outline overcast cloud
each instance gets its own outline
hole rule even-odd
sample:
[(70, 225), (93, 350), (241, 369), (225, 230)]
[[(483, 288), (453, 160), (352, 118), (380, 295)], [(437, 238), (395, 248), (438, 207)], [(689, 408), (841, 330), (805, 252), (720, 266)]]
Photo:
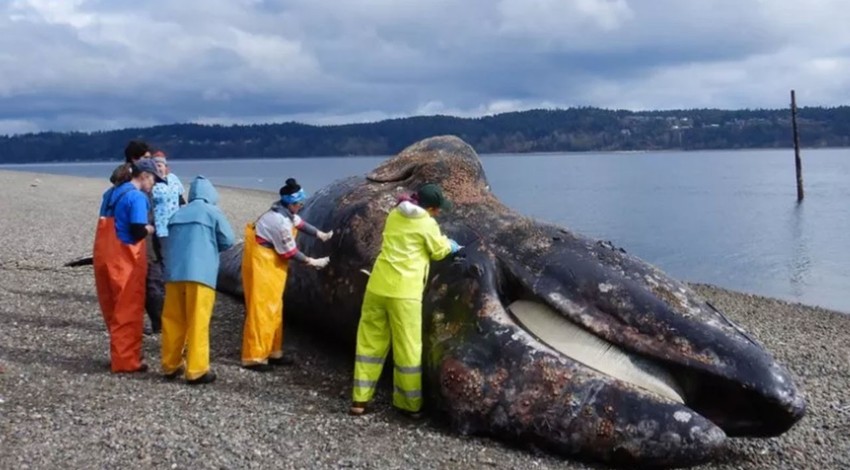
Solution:
[(359, 0), (0, 0), (0, 134), (47, 130), (91, 130), (178, 122), (243, 123), (295, 120), (313, 123), (356, 122), (409, 115), (439, 113), (469, 116), (540, 107), (595, 106), (632, 109), (786, 107), (789, 89), (796, 88), (801, 106), (850, 104), (850, 9), (840, 0)]

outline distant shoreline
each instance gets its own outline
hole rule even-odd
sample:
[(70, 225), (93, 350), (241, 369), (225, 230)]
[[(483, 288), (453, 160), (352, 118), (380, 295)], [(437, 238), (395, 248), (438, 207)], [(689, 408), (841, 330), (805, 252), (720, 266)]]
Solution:
[[(607, 154), (622, 155), (639, 154), (702, 153), (739, 152), (765, 152), (786, 150), (793, 156), (793, 147), (786, 148), (776, 147), (758, 148), (703, 149), (622, 150), (608, 151), (598, 150), (576, 151), (545, 151), (512, 153), (508, 152), (478, 153), (482, 158), (492, 158), (522, 156), (542, 156)], [(191, 158), (169, 157), (176, 161), (211, 162), (230, 160), (251, 161), (274, 160), (327, 159), (352, 158), (391, 158), (395, 155), (326, 155), (322, 156), (295, 156), (273, 157), (233, 157), (211, 158)], [(82, 165), (95, 165), (113, 163), (117, 165), (121, 163), (122, 159), (112, 160), (61, 160), (34, 162), (8, 162), (0, 163), (0, 171), (9, 167), (25, 166), (38, 167), (68, 163)], [(850, 151), (850, 146), (844, 147), (824, 147), (802, 148), (801, 152), (804, 159), (806, 152), (813, 151), (846, 150)]]
[[(186, 158), (231, 158), (235, 155), (255, 155), (259, 158), (285, 156), (292, 158), (357, 155), (362, 156), (395, 154), (412, 144), (426, 138), (441, 135), (457, 135), (481, 154), (513, 154), (561, 152), (618, 152), (768, 149), (788, 149), (792, 147), (791, 113), (789, 109), (753, 110), (688, 109), (657, 111), (614, 110), (588, 107), (561, 109), (536, 109), (471, 118), (438, 115), (405, 117), (374, 122), (319, 126), (292, 122), (226, 126), (185, 123), (95, 132), (44, 132), (0, 137), (0, 160), (7, 163), (64, 162), (69, 155), (97, 161), (119, 156), (127, 140), (140, 139), (173, 155)], [(850, 148), (849, 106), (834, 107), (804, 107), (798, 109), (798, 126), (802, 148)]]

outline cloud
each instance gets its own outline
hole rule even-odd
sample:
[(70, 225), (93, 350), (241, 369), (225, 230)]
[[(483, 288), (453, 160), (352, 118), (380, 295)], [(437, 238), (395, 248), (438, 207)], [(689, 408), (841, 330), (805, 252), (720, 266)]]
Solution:
[(584, 33), (589, 31), (609, 32), (618, 30), (634, 17), (634, 12), (625, 0), (579, 0), (573, 1), (551, 0), (500, 0), (497, 5), (501, 32), (537, 38), (546, 41), (566, 39), (571, 42), (584, 40)]
[(584, 105), (638, 109), (685, 107), (785, 107), (789, 88), (796, 88), (801, 105), (850, 104), (850, 37), (844, 33), (850, 12), (840, 0), (797, 2), (786, 0), (705, 0), (697, 2), (670, 0), (431, 0), (427, 2), (400, 2), (392, 0), (145, 0), (12, 0), (0, 3), (0, 134), (39, 130), (84, 130), (179, 122), (240, 123), (295, 120), (325, 124), (434, 113), (470, 116), (530, 108)]

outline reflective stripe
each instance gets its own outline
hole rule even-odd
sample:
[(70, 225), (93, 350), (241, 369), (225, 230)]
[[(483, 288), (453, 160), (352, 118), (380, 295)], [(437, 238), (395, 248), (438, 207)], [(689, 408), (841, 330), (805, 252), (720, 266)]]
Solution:
[(377, 381), (362, 380), (354, 380), (354, 387), (372, 388), (376, 386), (377, 385)]
[(395, 366), (395, 367), (400, 373), (411, 374), (417, 373), (421, 373), (421, 366), (403, 367), (399, 366)]
[(361, 355), (357, 355), (356, 357), (356, 361), (358, 362), (367, 363), (379, 364), (383, 364), (384, 360), (383, 358), (372, 357), (368, 356)]
[(407, 398), (421, 398), (422, 394), (421, 390), (411, 391), (405, 391), (400, 388), (396, 386), (394, 389), (395, 392), (400, 394)]

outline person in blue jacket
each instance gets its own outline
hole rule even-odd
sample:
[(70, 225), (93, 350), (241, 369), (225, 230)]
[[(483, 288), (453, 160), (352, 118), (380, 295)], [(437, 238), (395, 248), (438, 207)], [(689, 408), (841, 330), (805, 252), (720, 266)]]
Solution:
[[(168, 225), (169, 241), (165, 248), (165, 298), (162, 319), (162, 369), (166, 378), (175, 379), (185, 368), (185, 377), (189, 385), (210, 383), (216, 379), (216, 374), (209, 369), (209, 325), (215, 300), (215, 290), (219, 266), (219, 253), (234, 245), (234, 233), (224, 214), (217, 206), (218, 194), (211, 182), (202, 176), (197, 176), (191, 185), (187, 204), (181, 207), (170, 219)], [(186, 362), (184, 368), (183, 359), (184, 344), (186, 351)]]

